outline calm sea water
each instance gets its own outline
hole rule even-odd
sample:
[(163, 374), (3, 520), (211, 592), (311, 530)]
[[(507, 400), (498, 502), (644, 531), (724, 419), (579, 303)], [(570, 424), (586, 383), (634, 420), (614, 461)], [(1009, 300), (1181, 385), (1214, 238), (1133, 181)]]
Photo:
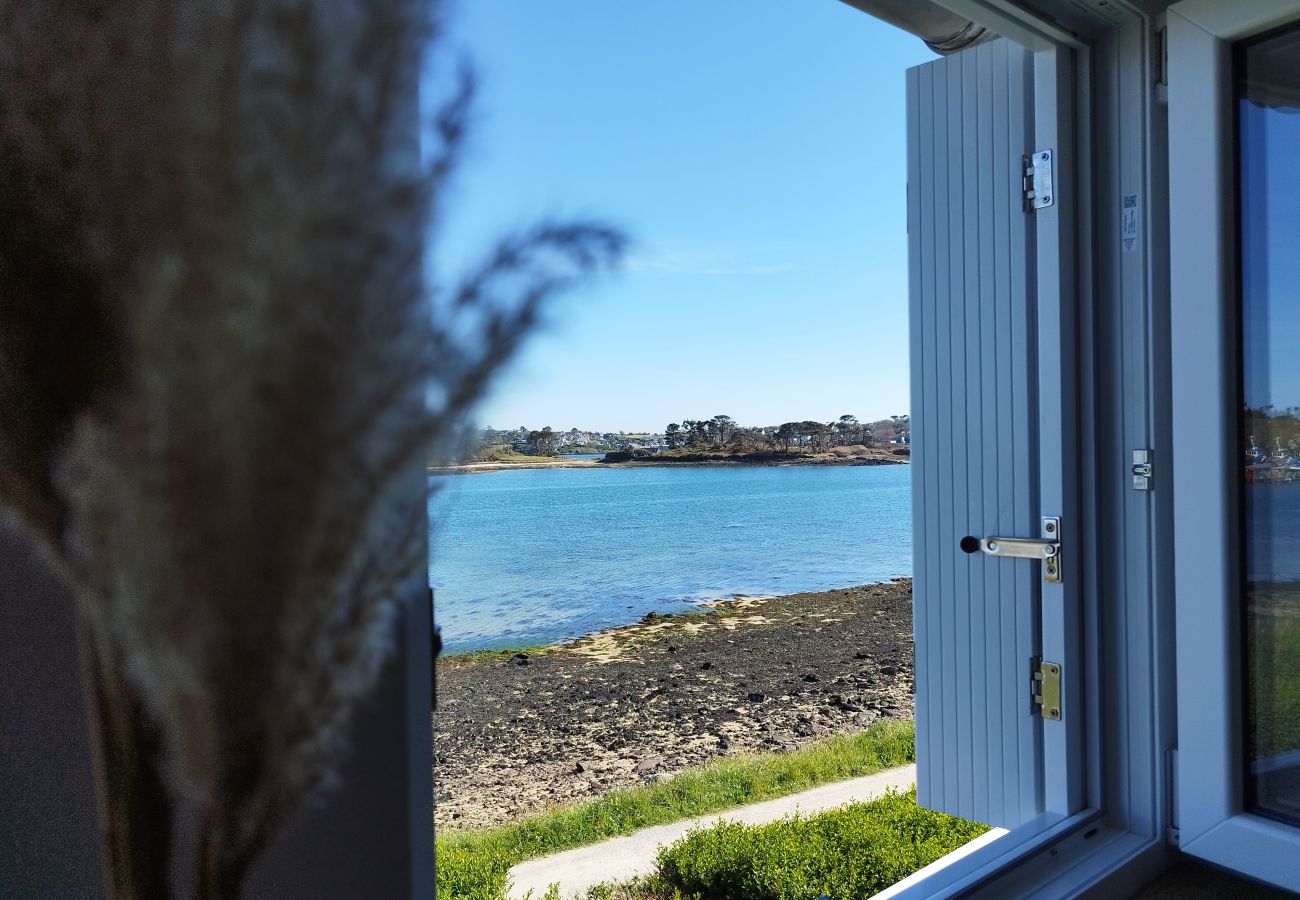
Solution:
[(1246, 486), (1244, 497), (1247, 511), (1246, 558), (1247, 576), (1250, 581), (1271, 582), (1289, 582), (1300, 581), (1300, 482), (1281, 484), (1251, 484)]
[(430, 575), (446, 647), (451, 652), (554, 641), (636, 621), (649, 611), (679, 612), (689, 604), (730, 595), (793, 593), (879, 581), (911, 574), (910, 466), (870, 467), (542, 469), (442, 477), (430, 505), (432, 518)]

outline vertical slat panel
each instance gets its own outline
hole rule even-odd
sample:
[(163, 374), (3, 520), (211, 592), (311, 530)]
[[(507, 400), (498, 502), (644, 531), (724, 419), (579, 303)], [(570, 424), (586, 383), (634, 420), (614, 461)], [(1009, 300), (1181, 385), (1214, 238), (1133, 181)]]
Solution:
[[(928, 106), (928, 96), (923, 103), (922, 84), (928, 82), (929, 70), (914, 68), (906, 71), (906, 130), (907, 134), (909, 273), (910, 392), (912, 449), (913, 547), (926, 544), (929, 519), (928, 467), (922, 461), (926, 446), (923, 410), (928, 408), (927, 391), (929, 384), (926, 374), (932, 367), (927, 336), (933, 331), (925, 311), (933, 307), (927, 300), (925, 273), (920, 264), (928, 240), (922, 230), (921, 207), (927, 203), (933, 187), (924, 176), (929, 167), (921, 156), (923, 145), (928, 142), (928, 129), (922, 134), (922, 105)], [(928, 736), (933, 730), (933, 722), (924, 716), (931, 710), (915, 709), (916, 735), (916, 755), (920, 768), (932, 769)], [(914, 657), (916, 691), (927, 694), (931, 688), (927, 680), (932, 669), (928, 643), (916, 642)], [(924, 560), (917, 553), (914, 565), (914, 594), (918, 585), (929, 581)], [(925, 628), (923, 607), (914, 606), (914, 634)], [(918, 785), (918, 796), (922, 803), (926, 802), (931, 784)]]
[(1037, 535), (1034, 451), (1031, 238), (1019, 200), (1019, 158), (1032, 148), (1032, 67), (1030, 54), (1003, 40), (916, 68), (908, 73), (909, 259), (912, 338), (914, 541), (918, 788), (920, 801), (928, 807), (1004, 826), (1018, 825), (1038, 812), (1041, 801), (1038, 729), (1027, 708), (1027, 661), (1034, 651), (1038, 566), (963, 554), (958, 547), (963, 535)]
[[(990, 166), (994, 190), (991, 231), (994, 238), (993, 263), (995, 274), (995, 297), (1000, 298), (994, 313), (997, 324), (996, 360), (997, 374), (996, 382), (998, 427), (1000, 437), (996, 459), (1000, 496), (1013, 496), (1013, 502), (1008, 507), (1000, 507), (992, 523), (1002, 533), (1015, 534), (1021, 523), (1016, 520), (1016, 457), (1013, 441), (1007, 440), (1005, 430), (1015, 419), (1017, 404), (1014, 393), (1016, 380), (1014, 364), (1016, 337), (1013, 327), (1013, 267), (1017, 264), (1013, 257), (1012, 213), (1018, 198), (1011, 193), (1018, 174), (1017, 157), (1011, 147), (1010, 122), (1013, 118), (1011, 88), (1014, 74), (1008, 54), (995, 55), (991, 88), (993, 116), (990, 138), (990, 153), (1003, 159), (1002, 163)], [(1004, 755), (1001, 759), (1003, 785), (1017, 785), (1022, 762), (1017, 754), (1020, 744), (1013, 710), (1010, 719), (1000, 705)], [(998, 607), (998, 646), (1016, 646), (1017, 611)], [(999, 596), (1017, 593), (1017, 571), (1001, 566), (989, 566), (996, 574)], [(1014, 677), (1021, 663), (1005, 653), (998, 661), (998, 684)], [(1017, 110), (1016, 118), (1024, 114)]]
[[(964, 138), (966, 97), (964, 64), (971, 54), (953, 58), (948, 66), (948, 193), (950, 341), (952, 368), (949, 385), (952, 450), (948, 460), (952, 471), (952, 515), (948, 546), (956, 546), (971, 518), (969, 427), (974, 416), (969, 415), (967, 338), (971, 304), (966, 289), (966, 248), (968, 236), (965, 212), (969, 204)], [(953, 566), (953, 590), (948, 602), (949, 617), (956, 627), (950, 629), (952, 676), (950, 683), (956, 697), (953, 712), (953, 741), (957, 756), (956, 798), (959, 815), (973, 815), (971, 743), (971, 706), (978, 701), (969, 684), (971, 629), (971, 560), (967, 554), (950, 554)]]
[[(984, 306), (981, 275), (982, 217), (984, 198), (980, 189), (983, 166), (991, 161), (980, 154), (979, 103), (988, 87), (980, 76), (980, 60), (988, 60), (989, 54), (979, 52), (962, 56), (962, 122), (964, 274), (966, 353), (965, 391), (967, 416), (966, 478), (968, 486), (967, 521), (982, 521), (984, 508), (995, 498), (985, 492), (983, 424), (986, 418), (984, 380), (985, 360), (994, 354), (984, 351), (985, 343), (993, 337), (983, 328)], [(982, 628), (993, 606), (983, 584), (986, 568), (967, 556), (967, 579), (970, 592), (969, 615), (965, 626), (971, 638), (967, 643), (968, 666), (964, 676), (972, 698), (985, 696), (986, 688), (981, 682), (989, 661), (995, 659), (988, 651)], [(970, 765), (973, 772), (989, 771), (988, 738), (993, 709), (988, 709), (984, 715), (970, 715)], [(963, 806), (968, 803), (971, 810), (988, 807), (989, 778), (971, 778), (969, 791), (963, 791)]]
[[(957, 539), (957, 485), (953, 483), (953, 322), (962, 311), (953, 295), (953, 234), (962, 235), (953, 223), (953, 192), (960, 180), (953, 178), (954, 154), (948, 140), (953, 121), (948, 109), (952, 66), (935, 70), (935, 139), (935, 204), (930, 214), (935, 218), (935, 320), (937, 370), (935, 377), (936, 400), (935, 435), (939, 454), (936, 461), (939, 472), (939, 526), (937, 530), (938, 546), (952, 546)], [(957, 559), (951, 554), (934, 554), (940, 570), (937, 623), (943, 678), (940, 683), (943, 696), (951, 699), (942, 706), (940, 718), (944, 725), (944, 740), (939, 744), (943, 754), (945, 791), (956, 800), (959, 779), (957, 756), (962, 744), (948, 736), (958, 734), (957, 721), (958, 706), (956, 666), (957, 642), (956, 616), (957, 612)]]

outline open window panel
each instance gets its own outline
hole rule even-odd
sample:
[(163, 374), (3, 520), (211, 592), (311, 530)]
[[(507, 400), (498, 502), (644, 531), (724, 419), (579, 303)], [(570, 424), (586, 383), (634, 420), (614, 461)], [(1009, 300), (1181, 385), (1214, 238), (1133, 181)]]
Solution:
[(1070, 527), (1077, 523), (1073, 441), (1064, 433), (1075, 421), (1071, 388), (1073, 291), (1068, 276), (1072, 153), (1069, 146), (1069, 52), (1050, 48), (1036, 53), (1003, 38), (909, 71), (909, 245), (914, 421), (917, 455), (913, 462), (918, 795), (922, 805), (1009, 829), (1049, 816), (1062, 819), (1081, 808), (1080, 768), (1068, 765), (1079, 736), (1078, 582), (1078, 562), (1069, 551)]
[(1080, 616), (1076, 455), (1073, 372), (1074, 365), (1073, 210), (1073, 50), (1046, 42), (1036, 51), (1003, 37), (908, 71), (909, 241), (913, 423), (914, 616), (918, 801), (921, 805), (1007, 830), (1016, 837), (1039, 833), (1083, 810)]
[(1183, 851), (1254, 878), (1300, 891), (1300, 426), (1300, 168), (1300, 1), (1217, 3), (1187, 0), (1169, 8), (1172, 290), (1179, 314), (1174, 323), (1178, 657), (1178, 830)]
[(1003, 37), (909, 71), (907, 84), (914, 522), (914, 615), (918, 800), (922, 805), (1003, 828), (1001, 836), (896, 885), (885, 896), (1071, 896), (1091, 890), (1124, 897), (1158, 874), (1166, 859), (1166, 747), (1172, 735), (1172, 705), (1163, 697), (1171, 624), (1162, 611), (1160, 498), (1135, 480), (1132, 449), (1161, 447), (1160, 298), (1152, 272), (1163, 252), (1147, 223), (1163, 224), (1149, 143), (1159, 127), (1152, 87), (1154, 19), (1118, 4), (953, 2), (942, 3)]

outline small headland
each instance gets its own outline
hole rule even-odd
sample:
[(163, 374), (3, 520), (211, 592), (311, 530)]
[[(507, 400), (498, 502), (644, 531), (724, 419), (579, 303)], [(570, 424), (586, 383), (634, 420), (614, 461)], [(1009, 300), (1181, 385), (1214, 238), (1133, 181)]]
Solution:
[(562, 455), (551, 457), (517, 455), (507, 459), (481, 460), (446, 466), (429, 466), (427, 472), (431, 475), (467, 474), (518, 469), (670, 467), (705, 466), (866, 466), (904, 464), (910, 461), (910, 446), (890, 446), (872, 447), (858, 446), (854, 447), (838, 447), (826, 452), (745, 451), (741, 452), (681, 450), (646, 451), (638, 450), (623, 450), (606, 453), (602, 458), (581, 458)]

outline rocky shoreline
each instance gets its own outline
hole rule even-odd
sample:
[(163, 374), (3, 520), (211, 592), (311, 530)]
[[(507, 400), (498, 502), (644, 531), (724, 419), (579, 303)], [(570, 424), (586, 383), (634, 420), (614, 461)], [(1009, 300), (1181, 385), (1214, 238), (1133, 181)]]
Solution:
[(440, 827), (474, 827), (501, 824), (541, 807), (589, 798), (617, 788), (648, 782), (733, 754), (792, 749), (831, 734), (860, 731), (881, 717), (908, 718), (912, 715), (913, 667), (910, 579), (815, 593), (721, 601), (707, 611), (673, 616), (648, 616), (644, 622), (535, 651), (442, 658), (438, 665), (439, 710), (434, 716), (436, 824)]
[(910, 448), (873, 448), (863, 453), (852, 455), (838, 455), (831, 453), (784, 456), (770, 459), (750, 459), (743, 455), (732, 457), (720, 454), (713, 458), (692, 458), (680, 459), (669, 456), (658, 457), (654, 456), (611, 462), (600, 459), (539, 458), (527, 461), (477, 462), (427, 467), (427, 475), (456, 475), (522, 469), (591, 468), (608, 468), (751, 467), (761, 466), (776, 467), (801, 466), (873, 466), (907, 464), (910, 460)]

